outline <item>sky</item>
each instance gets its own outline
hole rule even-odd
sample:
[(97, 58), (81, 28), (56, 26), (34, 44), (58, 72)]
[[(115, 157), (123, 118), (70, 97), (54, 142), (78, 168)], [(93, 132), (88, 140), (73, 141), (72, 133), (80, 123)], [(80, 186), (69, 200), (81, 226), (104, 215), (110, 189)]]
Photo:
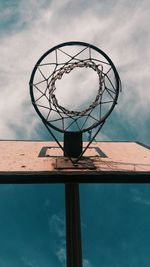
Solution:
[(0, 128), (0, 139), (50, 139), (49, 135), (39, 119), (32, 106), (29, 93), (29, 81), (32, 70), (35, 64), (42, 54), (57, 44), (68, 41), (84, 41), (99, 47), (112, 59), (119, 73), (122, 83), (122, 92), (119, 97), (117, 106), (108, 120), (98, 138), (100, 140), (136, 140), (150, 145), (149, 132), (150, 123), (149, 114), (149, 105), (150, 101), (149, 86), (150, 81), (149, 72), (150, 51), (149, 44), (150, 35), (149, 14), (149, 0), (139, 1), (113, 1), (108, 0), (104, 1), (92, 1), (84, 0), (71, 1), (67, 0), (57, 1), (40, 1), (36, 0), (18, 1), (4, 1), (0, 0), (0, 55), (1, 59), (0, 74), (1, 97), (0, 110), (1, 121)]
[[(149, 133), (150, 129), (150, 95), (149, 91), (150, 77), (149, 73), (150, 53), (150, 29), (149, 16), (150, 4), (149, 0), (92, 0), (78, 0), (74, 1), (66, 0), (42, 0), (0, 0), (0, 57), (1, 61), (0, 68), (0, 139), (11, 139), (48, 140), (52, 138), (42, 124), (31, 104), (29, 92), (29, 80), (33, 67), (41, 55), (52, 47), (60, 43), (68, 41), (82, 41), (93, 44), (105, 52), (113, 61), (119, 73), (122, 84), (122, 91), (119, 96), (118, 103), (99, 136), (97, 140), (116, 141), (122, 140), (127, 141), (134, 140), (150, 145)], [(150, 263), (149, 250), (150, 220), (149, 211), (150, 207), (149, 186), (129, 185), (81, 185), (81, 207), (84, 267), (120, 267), (141, 266), (148, 267)], [(65, 237), (64, 206), (64, 189), (63, 185), (24, 186), (4, 185), (0, 187), (0, 211), (1, 215), (0, 224), (0, 267), (30, 267), (65, 266)]]

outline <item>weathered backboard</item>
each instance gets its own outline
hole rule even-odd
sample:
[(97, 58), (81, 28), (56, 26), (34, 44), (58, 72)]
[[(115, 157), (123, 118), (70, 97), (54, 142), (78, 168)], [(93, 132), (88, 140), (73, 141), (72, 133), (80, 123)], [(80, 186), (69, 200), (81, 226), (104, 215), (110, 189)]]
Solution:
[(150, 182), (150, 148), (143, 145), (143, 144), (136, 142), (93, 142), (84, 155), (84, 158), (78, 162), (78, 164), (74, 166), (69, 159), (65, 158), (62, 151), (55, 142), (45, 141), (0, 141), (0, 183), (76, 183), (90, 183), (113, 182)]

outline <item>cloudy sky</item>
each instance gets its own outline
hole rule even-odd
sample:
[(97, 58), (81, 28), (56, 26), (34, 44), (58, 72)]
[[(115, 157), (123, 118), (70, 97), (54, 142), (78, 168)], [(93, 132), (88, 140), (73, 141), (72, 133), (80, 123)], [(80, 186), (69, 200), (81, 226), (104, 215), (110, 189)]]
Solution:
[[(42, 0), (0, 0), (0, 57), (1, 61), (0, 68), (0, 139), (49, 139), (49, 135), (44, 127), (41, 127), (41, 122), (31, 104), (29, 92), (29, 81), (32, 69), (39, 57), (50, 48), (60, 43), (73, 40), (87, 42), (99, 47), (111, 58), (119, 72), (122, 83), (122, 92), (119, 97), (118, 104), (111, 116), (106, 123), (98, 140), (136, 140), (150, 145), (149, 133), (150, 129), (150, 95), (149, 91), (150, 77), (149, 73), (150, 55), (150, 25), (149, 20), (150, 0), (92, 0), (78, 0), (74, 1), (66, 0)], [(150, 206), (149, 187), (132, 185), (124, 187), (120, 185), (112, 186), (99, 185), (91, 186), (81, 186), (81, 203), (84, 264), (85, 267), (114, 267), (127, 266), (138, 267), (142, 266), (146, 267), (150, 266), (149, 248), (150, 222), (149, 212)], [(1, 186), (0, 191), (0, 211), (1, 215), (0, 224), (0, 267), (30, 267), (65, 266), (64, 199), (64, 188), (61, 186)], [(92, 219), (95, 215), (94, 225)]]
[(150, 52), (149, 43), (150, 36), (149, 11), (149, 0), (139, 1), (122, 1), (109, 0), (103, 1), (94, 0), (93, 2), (87, 0), (73, 1), (66, 0), (58, 1), (39, 1), (37, 0), (5, 1), (0, 0), (0, 35), (1, 33), (0, 52), (1, 61), (0, 70), (1, 100), (0, 109), (1, 120), (0, 127), (0, 139), (38, 139), (49, 138), (45, 129), (39, 130), (40, 121), (31, 104), (29, 93), (28, 85), (32, 69), (36, 62), (43, 53), (55, 45), (63, 42), (72, 40), (83, 41), (96, 45), (109, 55), (116, 66), (120, 75), (123, 89), (118, 101), (118, 105), (106, 124), (99, 139), (112, 140), (137, 140), (150, 145), (149, 132), (150, 128), (149, 107), (150, 100), (149, 87), (150, 80), (149, 73)]

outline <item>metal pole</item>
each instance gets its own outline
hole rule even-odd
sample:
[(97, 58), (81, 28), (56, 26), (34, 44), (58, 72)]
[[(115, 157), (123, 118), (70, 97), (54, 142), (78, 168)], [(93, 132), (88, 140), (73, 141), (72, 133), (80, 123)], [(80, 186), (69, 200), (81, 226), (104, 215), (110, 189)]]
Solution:
[(81, 230), (80, 211), (79, 190), (79, 184), (65, 184), (65, 189), (66, 209), (66, 247), (67, 253), (66, 251), (67, 259), (67, 267), (82, 267), (82, 255), (81, 234)]

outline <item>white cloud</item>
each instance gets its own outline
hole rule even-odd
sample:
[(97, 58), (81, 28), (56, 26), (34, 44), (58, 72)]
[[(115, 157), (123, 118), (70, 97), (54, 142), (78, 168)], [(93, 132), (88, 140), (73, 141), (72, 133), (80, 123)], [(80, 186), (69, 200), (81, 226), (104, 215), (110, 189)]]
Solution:
[(66, 265), (66, 248), (65, 231), (65, 222), (64, 215), (60, 214), (55, 214), (50, 217), (49, 220), (49, 227), (51, 234), (52, 232), (56, 234), (56, 239), (58, 236), (58, 243), (55, 248), (54, 251), (55, 254), (62, 265), (63, 266), (65, 267)]
[(134, 195), (133, 197), (133, 201), (137, 203), (146, 205), (150, 206), (150, 199), (147, 199), (143, 197), (140, 195)]
[(131, 197), (134, 202), (137, 203), (150, 206), (150, 199), (146, 197), (146, 195), (143, 191), (143, 190), (133, 188), (131, 191)]
[(83, 259), (83, 267), (92, 267), (92, 266), (89, 260), (85, 259)]
[(51, 232), (56, 232), (56, 234), (57, 234), (59, 238), (64, 238), (65, 236), (65, 220), (63, 215), (59, 214), (55, 214), (51, 216), (49, 220), (49, 227)]
[(22, 259), (21, 259), (24, 265), (28, 267), (33, 267), (37, 266), (35, 261), (34, 260), (30, 260), (26, 257), (22, 257)]
[(140, 196), (134, 196), (133, 199), (134, 202), (146, 205), (150, 206), (150, 200), (148, 199), (143, 198)]
[(65, 267), (66, 265), (66, 249), (63, 247), (61, 247), (56, 253), (56, 255), (61, 263), (63, 267), (64, 266)]
[[(136, 134), (138, 128), (142, 126), (143, 130), (143, 139), (149, 126), (145, 125), (145, 118), (148, 119), (150, 98), (149, 89), (150, 80), (149, 73), (150, 51), (149, 46), (150, 36), (149, 11), (150, 5), (149, 1), (134, 1), (134, 5), (129, 1), (112, 1), (112, 5), (106, 1), (101, 3), (95, 0), (91, 2), (81, 1), (72, 2), (68, 0), (58, 1), (52, 1), (48, 4), (33, 0), (28, 1), (20, 1), (18, 7), (19, 17), (15, 28), (9, 33), (3, 34), (0, 43), (1, 62), (0, 73), (0, 86), (1, 90), (0, 95), (0, 114), (1, 118), (0, 131), (0, 138), (20, 138), (21, 136), (26, 139), (39, 136), (36, 131), (39, 120), (32, 107), (30, 101), (28, 86), (31, 71), (38, 58), (46, 51), (53, 46), (64, 41), (73, 40), (80, 40), (92, 43), (96, 45), (106, 52), (112, 59), (119, 70), (123, 86), (123, 92), (118, 102), (117, 113), (119, 113), (120, 119), (131, 124)], [(7, 12), (10, 17), (12, 13), (12, 8), (10, 14)]]

